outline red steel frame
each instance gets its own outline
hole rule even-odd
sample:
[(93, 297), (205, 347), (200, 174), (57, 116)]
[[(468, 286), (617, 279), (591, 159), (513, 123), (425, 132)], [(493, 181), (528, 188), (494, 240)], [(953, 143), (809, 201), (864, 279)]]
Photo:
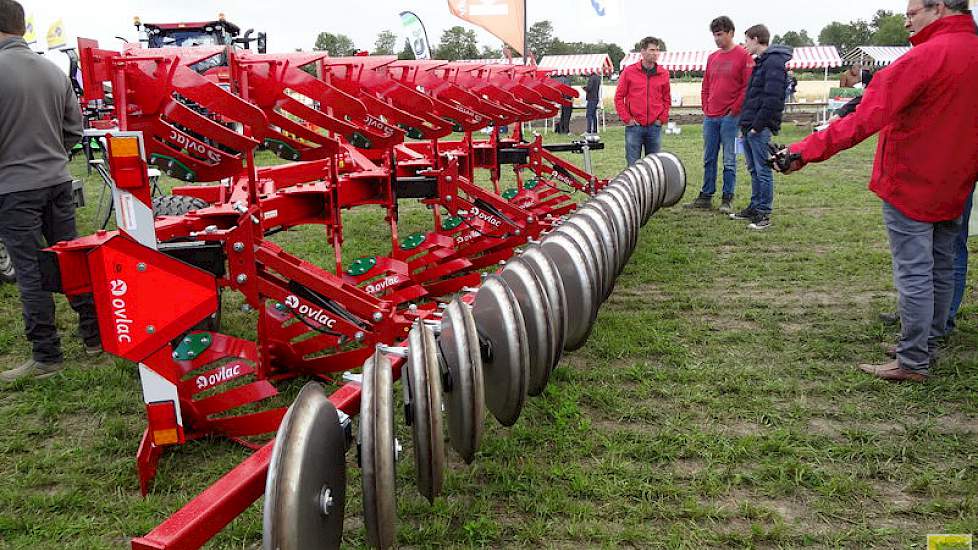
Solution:
[[(432, 316), (438, 310), (432, 299), (478, 285), (481, 271), (511, 256), (515, 248), (551, 227), (554, 219), (576, 208), (567, 191), (595, 192), (606, 184), (547, 150), (539, 136), (525, 143), (520, 122), (551, 116), (576, 93), (531, 67), (488, 66), (430, 61), (405, 62), (389, 57), (329, 58), (323, 53), (268, 55), (216, 48), (108, 51), (85, 39), (78, 41), (84, 79), (92, 92), (84, 99), (90, 107), (103, 101), (100, 82), (113, 82), (116, 118), (92, 121), (94, 126), (141, 132), (144, 157), (174, 177), (222, 183), (174, 188), (174, 194), (198, 197), (213, 205), (182, 216), (155, 219), (148, 238), (145, 228), (98, 233), (49, 248), (57, 258), (64, 293), (94, 292), (99, 311), (110, 311), (118, 297), (107, 284), (151, 273), (188, 298), (168, 307), (153, 288), (130, 288), (128, 343), (105, 338), (120, 326), (117, 318), (102, 314), (104, 349), (164, 378), (179, 398), (175, 406), (183, 421), (176, 443), (218, 433), (233, 439), (275, 431), (284, 409), (270, 409), (238, 416), (221, 416), (228, 411), (276, 395), (272, 381), (306, 374), (332, 381), (331, 374), (357, 368), (377, 344), (400, 342), (415, 318)], [(199, 548), (262, 494), (272, 445), (268, 442), (154, 530), (132, 541), (132, 548)], [(199, 357), (177, 360), (170, 342), (215, 307), (218, 287), (239, 291), (258, 314), (258, 344), (213, 332), (211, 346)], [(393, 252), (363, 276), (342, 273), (342, 209), (375, 204), (387, 208)], [(413, 248), (399, 246), (396, 189), (411, 177), (432, 187), (417, 197), (432, 207), (435, 229)], [(300, 260), (264, 238), (271, 233), (307, 224), (323, 224), (335, 253), (336, 273)], [(228, 271), (218, 276), (178, 261), (155, 249), (156, 243), (188, 239), (221, 247)], [(149, 197), (143, 161), (112, 156), (111, 170), (120, 194), (148, 207)], [(137, 458), (142, 490), (146, 493), (165, 445), (156, 443), (152, 424), (144, 435)], [(329, 396), (340, 410), (355, 416), (359, 407), (359, 385), (350, 381)], [(500, 196), (499, 182), (502, 151), (514, 156), (517, 186), (508, 201)], [(193, 385), (191, 375), (221, 374), (223, 382), (253, 380), (218, 393)], [(253, 151), (261, 143), (294, 163), (258, 169)], [(227, 58), (228, 69), (201, 75), (193, 67), (220, 54)], [(494, 191), (475, 185), (475, 169), (489, 170)], [(495, 129), (486, 141), (473, 140), (473, 132), (491, 123)], [(516, 124), (513, 138), (500, 139), (499, 126)], [(520, 174), (527, 169), (542, 183), (530, 188)], [(200, 371), (220, 359), (231, 359), (219, 370)], [(463, 221), (448, 228), (442, 210)], [(444, 140), (453, 129), (464, 133), (460, 141)], [(404, 359), (391, 356), (396, 378)], [(321, 306), (314, 316), (300, 313)], [(405, 143), (406, 135), (423, 140)], [(404, 308), (421, 299), (421, 307)], [(299, 68), (314, 67), (314, 76)]]

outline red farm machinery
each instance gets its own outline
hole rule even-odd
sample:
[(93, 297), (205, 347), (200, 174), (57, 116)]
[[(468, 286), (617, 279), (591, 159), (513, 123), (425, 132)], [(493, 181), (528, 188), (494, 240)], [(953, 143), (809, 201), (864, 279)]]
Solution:
[[(559, 152), (589, 153), (603, 144), (585, 140), (553, 146), (523, 132), (523, 123), (551, 117), (576, 93), (532, 66), (410, 61), (381, 56), (329, 57), (325, 52), (266, 54), (223, 45), (107, 50), (84, 38), (78, 44), (89, 112), (97, 115), (89, 134), (104, 143), (117, 227), (48, 248), (43, 263), (48, 286), (66, 294), (93, 293), (105, 351), (138, 364), (148, 422), (137, 456), (140, 486), (147, 493), (165, 449), (206, 436), (223, 436), (252, 446), (254, 453), (146, 535), (132, 540), (133, 549), (197, 549), (264, 494), (264, 545), (270, 549), (334, 548), (342, 540), (347, 450), (355, 447), (362, 471), (363, 519), (369, 544), (387, 548), (395, 543), (394, 467), (400, 447), (395, 437), (394, 382), (402, 381), (405, 421), (411, 428), (418, 490), (431, 501), (441, 493), (447, 445), (469, 464), (479, 449), (486, 409), (504, 426), (515, 424), (528, 397), (542, 393), (563, 352), (581, 347), (639, 237), (639, 229), (658, 208), (678, 203), (685, 189), (685, 168), (671, 153), (651, 155), (607, 181), (565, 160)], [(345, 213), (367, 207), (383, 209), (389, 249), (385, 254), (353, 259), (342, 258)], [(324, 244), (335, 256), (323, 268), (275, 244), (275, 234), (309, 225), (323, 227)], [(222, 297), (238, 292), (255, 321), (253, 340), (222, 332), (218, 322)], [(432, 212), (428, 230), (404, 235), (399, 230), (399, 207), (419, 201)], [(309, 380), (290, 407), (267, 406), (282, 381), (299, 377)], [(151, 167), (185, 183), (154, 201), (148, 171)], [(259, 147), (274, 153), (286, 163), (260, 167), (254, 158)], [(103, 83), (112, 83), (113, 108), (104, 108)], [(517, 185), (502, 189), (503, 170), (512, 170)], [(255, 446), (252, 437), (271, 434), (275, 439)], [(504, 125), (515, 129), (509, 138), (499, 131)], [(476, 184), (477, 175), (488, 174), (486, 185)]]

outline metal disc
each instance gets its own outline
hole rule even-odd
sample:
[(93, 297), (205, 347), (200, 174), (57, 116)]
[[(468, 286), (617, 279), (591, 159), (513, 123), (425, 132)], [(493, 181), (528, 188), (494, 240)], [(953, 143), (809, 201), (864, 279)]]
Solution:
[(449, 440), (452, 446), (466, 463), (471, 463), (481, 443), (485, 406), (483, 384), (482, 362), (477, 329), (469, 306), (456, 299), (445, 309), (441, 323), (441, 330), (437, 340), (440, 357), (447, 373), (447, 383), (443, 384), (449, 432)]
[(638, 162), (648, 167), (653, 175), (653, 179), (651, 187), (653, 191), (654, 199), (654, 203), (650, 215), (661, 208), (665, 198), (665, 177), (662, 162), (656, 155), (648, 155)]
[(586, 259), (579, 245), (571, 238), (564, 234), (553, 232), (542, 241), (542, 249), (554, 263), (560, 276), (565, 291), (568, 310), (568, 322), (564, 350), (569, 351), (577, 349), (583, 345), (590, 333), (597, 313), (597, 298), (592, 291), (594, 284), (590, 271), (585, 268)]
[(415, 323), (408, 336), (408, 356), (404, 373), (405, 378), (404, 387), (410, 393), (407, 399), (409, 422), (412, 428), (414, 457), (418, 489), (431, 503), (442, 491), (444, 464), (444, 438), (442, 426), (442, 394), (441, 377), (435, 340), (432, 331), (419, 319)]
[(620, 274), (627, 262), (630, 253), (629, 249), (628, 230), (625, 225), (624, 215), (618, 207), (616, 202), (607, 194), (599, 194), (592, 199), (588, 204), (603, 211), (613, 226), (617, 241), (617, 259), (616, 274)]
[(637, 234), (637, 229), (640, 228), (641, 212), (641, 206), (636, 197), (631, 192), (627, 184), (620, 183), (616, 183), (609, 186), (610, 191), (616, 189), (621, 192), (626, 203), (629, 206), (632, 217), (634, 221)]
[(657, 154), (659, 158), (662, 162), (665, 174), (666, 196), (662, 206), (667, 207), (673, 206), (681, 200), (685, 192), (687, 181), (687, 174), (684, 165), (676, 155), (666, 152)]
[(643, 162), (637, 162), (633, 167), (643, 175), (641, 177), (643, 185), (642, 190), (646, 197), (642, 212), (642, 224), (644, 225), (652, 214), (655, 208), (655, 192), (653, 185), (656, 178), (652, 170), (649, 165)]
[(359, 425), (360, 463), (362, 471), (363, 512), (368, 544), (377, 548), (388, 548), (394, 544), (396, 535), (395, 468), (396, 456), (394, 434), (394, 424), (391, 363), (384, 353), (377, 351), (363, 365)]
[(315, 382), (309, 382), (301, 389), (295, 401), (289, 408), (277, 432), (266, 479), (263, 513), (263, 549), (268, 550), (299, 550), (309, 548), (339, 548), (342, 536), (346, 482), (346, 436), (335, 407), (327, 398), (323, 386)]
[(608, 280), (605, 291), (605, 299), (609, 296), (615, 285), (618, 273), (617, 269), (618, 245), (616, 237), (613, 233), (614, 229), (602, 210), (598, 206), (585, 205), (574, 214), (592, 226), (600, 238), (599, 246), (605, 253), (605, 269), (608, 274)]
[(628, 247), (629, 253), (634, 250), (637, 240), (639, 225), (634, 212), (633, 205), (631, 204), (626, 192), (622, 189), (614, 186), (608, 186), (604, 191), (611, 195), (613, 199), (617, 201), (620, 209), (624, 215), (628, 232), (629, 242)]
[(654, 198), (652, 208), (652, 214), (660, 209), (666, 197), (666, 192), (665, 181), (666, 177), (662, 167), (662, 162), (657, 155), (648, 155), (638, 162), (646, 166), (652, 173), (653, 177), (652, 188)]
[(561, 227), (576, 227), (585, 237), (589, 247), (595, 255), (596, 264), (599, 272), (599, 285), (597, 289), (599, 298), (603, 302), (614, 283), (615, 275), (609, 256), (610, 251), (606, 246), (599, 228), (595, 226), (590, 219), (582, 216), (579, 212), (575, 212)]
[(651, 196), (648, 185), (649, 185), (650, 173), (648, 173), (644, 166), (641, 166), (636, 163), (631, 166), (627, 171), (633, 178), (634, 192), (639, 201), (640, 210), (644, 217), (644, 212), (650, 208), (651, 200)]
[(531, 396), (540, 395), (546, 387), (553, 364), (554, 341), (556, 337), (554, 333), (554, 313), (551, 309), (544, 287), (526, 261), (519, 256), (511, 259), (498, 274), (509, 285), (519, 305), (525, 324), (528, 343), (528, 377), (527, 394)]
[(566, 223), (558, 227), (555, 232), (563, 233), (571, 237), (578, 245), (584, 253), (586, 259), (585, 268), (589, 270), (593, 276), (593, 285), (591, 289), (592, 295), (599, 306), (602, 301), (604, 289), (604, 278), (603, 267), (597, 250), (596, 237), (590, 229), (585, 229), (574, 223)]
[(526, 248), (520, 256), (534, 272), (546, 291), (546, 295), (550, 305), (552, 316), (554, 335), (551, 370), (557, 366), (561, 357), (566, 336), (567, 318), (567, 303), (563, 283), (552, 260), (543, 251), (539, 244), (533, 244)]
[(476, 295), (472, 311), (478, 330), (482, 354), (486, 407), (503, 426), (512, 426), (518, 419), (526, 400), (529, 372), (529, 355), (526, 325), (518, 303), (507, 283), (497, 275), (489, 275), (483, 282)]

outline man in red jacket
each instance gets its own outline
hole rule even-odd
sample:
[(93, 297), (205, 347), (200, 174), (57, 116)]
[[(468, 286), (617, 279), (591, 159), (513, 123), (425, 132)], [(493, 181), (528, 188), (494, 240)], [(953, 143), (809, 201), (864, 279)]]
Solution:
[(657, 37), (646, 37), (639, 42), (641, 61), (625, 68), (620, 76), (615, 95), (615, 105), (618, 116), (625, 125), (626, 162), (630, 166), (643, 156), (642, 151), (646, 154), (658, 153), (661, 147), (661, 129), (668, 121), (671, 102), (671, 95), (668, 71), (657, 65), (662, 43)]
[(712, 209), (712, 196), (716, 193), (717, 159), (722, 143), (723, 159), (723, 182), (720, 212), (727, 214), (733, 213), (732, 203), (736, 182), (736, 152), (735, 147), (741, 113), (754, 64), (753, 59), (746, 49), (736, 44), (734, 40), (735, 26), (728, 16), (719, 16), (711, 22), (710, 28), (718, 49), (709, 56), (702, 84), (701, 99), (704, 116), (703, 127), (704, 151), (704, 177), (702, 189), (698, 197), (685, 207), (697, 209)]
[(966, 0), (909, 0), (906, 17), (914, 34), (910, 40), (915, 47), (890, 66), (877, 72), (856, 112), (774, 155), (775, 167), (786, 174), (808, 163), (823, 161), (880, 131), (872, 178), (868, 187), (883, 200), (883, 219), (888, 232), (902, 328), (895, 361), (882, 365), (860, 365), (861, 369), (885, 380), (925, 381), (938, 340), (945, 334), (948, 311), (953, 289), (953, 242), (960, 228), (963, 206), (978, 177), (978, 101), (974, 100), (978, 84), (978, 36)]

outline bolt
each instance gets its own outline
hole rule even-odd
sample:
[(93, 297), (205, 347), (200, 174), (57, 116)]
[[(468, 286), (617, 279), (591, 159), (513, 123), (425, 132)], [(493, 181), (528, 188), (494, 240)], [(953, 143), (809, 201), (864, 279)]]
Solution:
[(152, 325), (150, 325), (146, 327), (146, 332), (149, 334), (154, 334), (155, 332), (155, 327)]
[(418, 308), (417, 304), (413, 303), (412, 303), (408, 306), (408, 310), (412, 312), (415, 312)]
[(536, 220), (534, 216), (529, 216), (527, 219), (528, 223), (535, 223)]
[(137, 264), (137, 271), (140, 272), (145, 272), (147, 268), (146, 264), (142, 262), (141, 262)]
[(178, 358), (179, 353), (175, 351), (171, 353), (171, 355), (174, 359)]
[(194, 358), (196, 354), (192, 351), (188, 351), (187, 354), (188, 357), (190, 358)]
[(383, 314), (380, 312), (375, 312), (372, 316), (373, 321), (376, 322), (380, 322), (383, 318)]
[(514, 231), (514, 235), (518, 237), (521, 236), (521, 230), (518, 229)]
[(363, 331), (359, 331), (355, 333), (354, 337), (357, 342), (361, 342), (363, 341), (365, 337), (365, 333)]
[(446, 201), (451, 201), (453, 200), (453, 196), (451, 195), (446, 195), (445, 198)]
[(242, 252), (245, 248), (243, 243), (241, 242), (235, 242), (233, 245), (233, 250), (236, 252)]
[(209, 342), (209, 338), (205, 336), (201, 338), (201, 343), (204, 344), (208, 344)]
[(453, 180), (452, 176), (446, 176), (445, 180), (448, 182), (454, 181)]
[(242, 273), (243, 274), (239, 274), (236, 278), (236, 282), (239, 284), (243, 284), (246, 283), (248, 279), (247, 275)]
[(213, 233), (217, 232), (218, 228), (216, 225), (210, 225), (205, 228), (205, 232), (208, 233)]
[(189, 337), (185, 337), (183, 341), (184, 344), (191, 344), (192, 341), (191, 340)]
[(250, 306), (251, 305), (246, 303), (241, 306), (241, 311), (247, 313), (251, 311), (252, 311), (252, 307)]
[(322, 489), (320, 497), (320, 503), (323, 514), (327, 516), (330, 514), (330, 509), (333, 507), (334, 501), (329, 488), (324, 486)]

